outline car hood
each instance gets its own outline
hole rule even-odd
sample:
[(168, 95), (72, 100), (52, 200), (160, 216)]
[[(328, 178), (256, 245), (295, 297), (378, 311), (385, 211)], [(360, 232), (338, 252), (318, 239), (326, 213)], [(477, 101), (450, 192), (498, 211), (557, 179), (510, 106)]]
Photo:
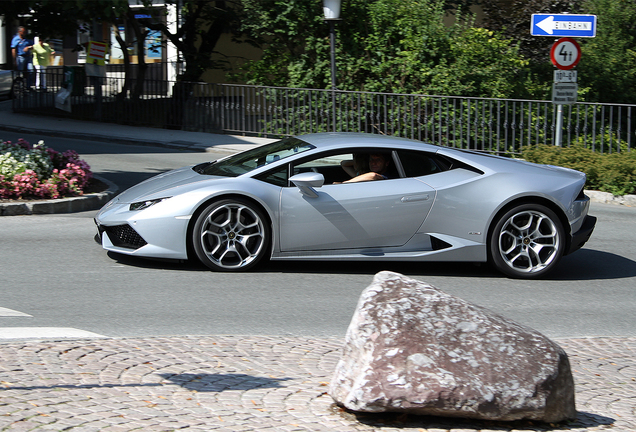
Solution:
[(142, 182), (126, 190), (117, 197), (119, 203), (131, 203), (146, 200), (170, 197), (200, 187), (199, 183), (204, 182), (208, 185), (210, 181), (217, 179), (228, 179), (224, 177), (205, 176), (196, 172), (190, 167), (185, 167), (179, 169), (173, 170), (160, 174)]

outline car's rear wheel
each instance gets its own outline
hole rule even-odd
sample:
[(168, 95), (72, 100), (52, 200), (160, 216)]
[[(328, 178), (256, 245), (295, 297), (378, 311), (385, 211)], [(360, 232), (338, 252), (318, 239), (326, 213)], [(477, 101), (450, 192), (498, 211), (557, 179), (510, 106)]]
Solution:
[(551, 210), (544, 206), (536, 204), (525, 204), (513, 208), (505, 213), (497, 222), (491, 233), (489, 241), (489, 249), (491, 261), (498, 270), (513, 278), (538, 278), (544, 276), (554, 268), (562, 256), (565, 248), (565, 236), (563, 226), (556, 214)]
[(248, 201), (239, 199), (228, 199), (215, 202), (207, 206), (199, 215), (194, 226), (192, 237), (194, 249), (199, 260), (214, 271), (244, 271), (256, 265), (267, 254), (267, 248), (270, 238), (270, 230), (260, 209)]

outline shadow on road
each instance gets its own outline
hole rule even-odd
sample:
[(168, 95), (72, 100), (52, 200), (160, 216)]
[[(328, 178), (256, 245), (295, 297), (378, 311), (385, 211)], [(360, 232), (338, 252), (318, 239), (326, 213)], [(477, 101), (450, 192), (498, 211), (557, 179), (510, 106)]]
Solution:
[(204, 373), (198, 374), (182, 373), (184, 374), (158, 374), (165, 379), (190, 391), (203, 392), (221, 392), (225, 390), (247, 390), (267, 388), (278, 388), (285, 387), (280, 384), (293, 378), (278, 378), (258, 377), (250, 375), (238, 373), (230, 373), (208, 374)]
[(554, 272), (549, 275), (548, 279), (553, 280), (598, 280), (619, 279), (636, 277), (636, 262), (628, 258), (611, 253), (597, 250), (587, 249), (581, 249), (573, 254), (563, 258)]
[[(290, 273), (364, 274), (373, 275), (381, 271), (391, 271), (410, 276), (419, 275), (486, 278), (506, 278), (487, 264), (456, 262), (392, 262), (374, 261), (370, 262), (344, 261), (331, 262), (325, 261), (271, 261), (260, 264), (252, 273)], [(554, 281), (622, 279), (636, 277), (636, 262), (618, 255), (602, 251), (583, 249), (570, 256), (564, 257), (555, 270), (545, 279)], [(195, 260), (184, 261), (170, 260), (155, 260), (124, 255), (108, 251), (108, 256), (121, 264), (143, 268), (182, 271), (209, 271), (207, 267)]]

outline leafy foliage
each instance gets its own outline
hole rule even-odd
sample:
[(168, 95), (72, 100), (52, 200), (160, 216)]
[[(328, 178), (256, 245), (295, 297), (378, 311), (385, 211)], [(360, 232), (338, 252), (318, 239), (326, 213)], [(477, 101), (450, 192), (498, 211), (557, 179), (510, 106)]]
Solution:
[(322, 13), (321, 4), (315, 1), (305, 0), (288, 1), (284, 0), (243, 0), (244, 17), (241, 29), (259, 44), (265, 47), (262, 58), (258, 61), (249, 62), (241, 78), (253, 84), (276, 86), (307, 87), (324, 88), (329, 81), (329, 43), (326, 26), (321, 19)]
[(578, 66), (580, 86), (585, 92), (585, 100), (589, 101), (613, 103), (636, 103), (636, 2), (632, 0), (584, 0), (585, 12), (598, 15), (598, 28), (596, 37), (581, 42), (582, 54), (581, 61)]
[[(170, 28), (173, 23), (166, 22), (157, 10), (147, 9), (154, 16), (149, 19), (143, 18), (138, 20), (140, 24), (150, 29), (159, 31), (181, 52), (186, 65), (185, 71), (181, 77), (183, 81), (197, 82), (206, 70), (212, 68), (224, 68), (226, 61), (215, 59), (212, 54), (219, 54), (216, 50), (216, 46), (223, 32), (233, 34), (233, 39), (236, 43), (241, 37), (242, 33), (238, 26), (242, 10), (240, 1), (236, 0), (217, 1), (201, 0), (171, 0), (164, 3), (173, 4), (180, 8), (179, 13), (182, 18), (177, 24), (175, 29)], [(143, 0), (142, 3), (147, 7), (152, 6), (152, 0)]]
[[(522, 71), (527, 64), (510, 41), (491, 31), (474, 27), (472, 18), (456, 11), (455, 23), (449, 27), (444, 24), (446, 3), (442, 0), (417, 0), (406, 2), (399, 0), (352, 0), (343, 3), (343, 21), (337, 24), (337, 84), (339, 89), (407, 93), (503, 97), (521, 96), (524, 91)], [(279, 0), (243, 0), (246, 15), (243, 30), (266, 43), (262, 60), (248, 62), (241, 77), (252, 84), (311, 88), (328, 88), (330, 84), (330, 67), (328, 27), (323, 21), (319, 2), (311, 0), (298, 0), (294, 2)]]

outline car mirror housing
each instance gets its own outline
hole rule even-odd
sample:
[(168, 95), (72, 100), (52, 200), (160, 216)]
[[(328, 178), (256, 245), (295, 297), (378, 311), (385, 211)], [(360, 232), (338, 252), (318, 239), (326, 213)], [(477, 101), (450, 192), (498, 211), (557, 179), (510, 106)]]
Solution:
[(314, 172), (307, 172), (305, 173), (301, 173), (293, 176), (289, 179), (295, 186), (299, 188), (300, 192), (305, 196), (312, 198), (317, 198), (318, 194), (314, 188), (319, 188), (323, 185), (325, 180), (323, 174)]

